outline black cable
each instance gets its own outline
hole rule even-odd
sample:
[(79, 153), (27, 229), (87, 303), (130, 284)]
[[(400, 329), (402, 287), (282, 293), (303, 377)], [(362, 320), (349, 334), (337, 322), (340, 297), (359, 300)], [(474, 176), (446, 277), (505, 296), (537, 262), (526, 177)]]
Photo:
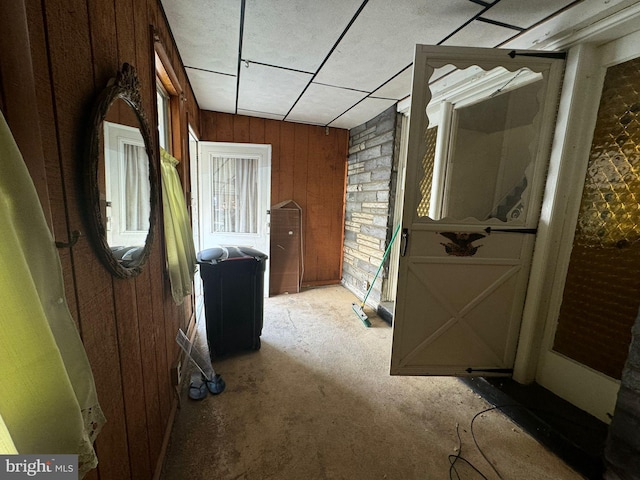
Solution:
[(487, 412), (494, 410), (503, 408), (509, 406), (518, 406), (516, 405), (503, 405), (499, 406), (496, 406), (489, 408), (477, 413), (471, 420), (470, 429), (472, 438), (475, 444), (477, 449), (486, 461), (491, 467), (500, 479), (502, 480), (503, 478), (497, 469), (489, 459), (483, 451), (479, 445), (474, 432), (473, 427), (475, 420), (481, 415)]
[[(475, 414), (470, 423), (470, 432), (476, 448), (485, 460), (491, 467), (498, 477), (499, 479), (503, 480), (503, 478), (497, 469), (489, 459), (480, 446), (474, 432), (473, 427), (477, 418), (483, 414), (494, 410), (498, 410), (502, 411), (503, 408), (512, 407), (524, 408), (525, 409), (531, 411), (535, 410), (520, 404), (501, 404), (485, 409)], [(461, 461), (465, 463), (481, 476), (485, 480), (489, 479), (474, 465), (468, 460), (462, 456), (462, 442), (459, 431), (459, 425), (456, 423), (456, 433), (458, 438), (459, 446), (457, 454), (450, 454), (448, 457), (450, 463), (449, 476), (449, 480), (454, 480), (453, 474), (455, 473), (456, 477), (456, 480), (461, 480), (458, 472), (455, 466), (456, 462)]]
[[(479, 452), (500, 479), (503, 480), (503, 478), (495, 466), (491, 462), (480, 446), (475, 435), (473, 428), (475, 420), (483, 414), (495, 410), (499, 410), (504, 413), (503, 409), (510, 407), (522, 408), (532, 413), (538, 412), (550, 416), (557, 417), (568, 423), (583, 427), (584, 425), (566, 418), (559, 414), (548, 410), (531, 407), (515, 403), (517, 404), (507, 404), (497, 405), (483, 410), (475, 414), (470, 423), (470, 432), (476, 447)], [(456, 480), (462, 480), (455, 466), (456, 462), (460, 461), (465, 463), (481, 476), (484, 480), (488, 480), (486, 476), (475, 466), (469, 461), (462, 456), (462, 440), (459, 431), (459, 425), (456, 423), (456, 431), (459, 446), (457, 454), (450, 454), (448, 457), (450, 463), (449, 474), (449, 479), (454, 480), (453, 475), (455, 472)]]
[(454, 472), (458, 480), (460, 480), (460, 476), (454, 464), (459, 460), (464, 462), (480, 475), (484, 480), (488, 480), (486, 476), (477, 468), (470, 462), (462, 456), (462, 442), (459, 431), (459, 426), (460, 425), (456, 424), (456, 432), (458, 439), (458, 450), (456, 455), (450, 454), (448, 457), (450, 463), (449, 476), (450, 480), (453, 480), (453, 474)]

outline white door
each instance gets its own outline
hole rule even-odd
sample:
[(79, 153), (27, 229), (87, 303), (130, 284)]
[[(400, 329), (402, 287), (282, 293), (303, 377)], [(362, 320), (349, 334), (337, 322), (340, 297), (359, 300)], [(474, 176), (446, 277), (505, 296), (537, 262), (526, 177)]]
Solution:
[[(217, 246), (243, 246), (255, 249), (268, 255), (270, 244), (269, 218), (271, 171), (271, 145), (200, 142), (199, 174), (200, 218), (200, 227), (201, 249)], [(264, 281), (266, 298), (269, 290), (269, 263), (267, 260)]]
[(547, 52), (511, 52), (507, 50), (419, 46), (416, 50), (410, 118), (400, 264), (390, 373), (408, 375), (509, 375), (513, 367), (553, 128), (563, 64), (563, 59)]

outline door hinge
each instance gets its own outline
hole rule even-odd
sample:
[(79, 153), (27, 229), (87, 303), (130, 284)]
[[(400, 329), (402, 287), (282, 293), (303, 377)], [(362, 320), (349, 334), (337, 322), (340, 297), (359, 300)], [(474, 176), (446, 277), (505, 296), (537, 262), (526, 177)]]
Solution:
[(543, 58), (558, 59), (565, 59), (567, 54), (564, 52), (516, 52), (516, 50), (513, 50), (508, 53), (508, 57), (514, 58), (517, 56), (523, 56)]
[(401, 240), (400, 255), (404, 257), (406, 255), (406, 251), (408, 247), (409, 236), (409, 232), (407, 227), (402, 229)]
[(501, 368), (479, 369), (475, 369), (470, 367), (465, 370), (468, 373), (500, 373), (509, 374), (513, 373), (513, 369), (507, 368)]
[(487, 227), (483, 230), (488, 234), (495, 232), (514, 233), (527, 234), (537, 234), (537, 228), (522, 228), (504, 229)]

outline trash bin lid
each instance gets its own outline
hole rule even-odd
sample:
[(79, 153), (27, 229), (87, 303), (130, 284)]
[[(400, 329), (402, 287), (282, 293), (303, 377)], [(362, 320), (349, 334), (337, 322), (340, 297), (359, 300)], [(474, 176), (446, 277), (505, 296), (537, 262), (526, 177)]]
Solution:
[(198, 263), (216, 263), (221, 260), (227, 257), (226, 249), (219, 247), (215, 247), (207, 249), (198, 252), (196, 258)]
[(200, 251), (197, 255), (197, 262), (200, 263), (215, 264), (227, 260), (254, 259), (259, 261), (267, 259), (267, 255), (259, 251), (249, 247), (237, 246), (228, 246), (226, 247), (214, 247)]
[[(240, 247), (235, 247), (239, 253), (244, 254), (244, 256), (249, 256), (254, 258), (257, 260), (261, 260), (266, 259), (268, 258), (267, 254), (264, 253), (258, 250), (248, 247), (238, 246)], [(231, 251), (230, 254), (231, 256)]]

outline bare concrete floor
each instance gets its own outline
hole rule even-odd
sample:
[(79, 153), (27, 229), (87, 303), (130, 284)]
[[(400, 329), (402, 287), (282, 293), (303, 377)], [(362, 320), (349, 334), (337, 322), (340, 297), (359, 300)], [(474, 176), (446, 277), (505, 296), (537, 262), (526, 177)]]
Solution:
[[(352, 311), (351, 303), (357, 300), (347, 289), (336, 286), (309, 290), (293, 295), (282, 295), (265, 300), (264, 325), (261, 350), (234, 355), (214, 361), (214, 367), (227, 383), (226, 391), (198, 402), (188, 400), (186, 384), (182, 392), (182, 406), (177, 415), (162, 475), (163, 480), (344, 479), (473, 479), (481, 477), (461, 461), (457, 462), (459, 477), (450, 473), (449, 455), (456, 454), (459, 446), (456, 425), (462, 442), (462, 456), (471, 462), (489, 479), (577, 479), (582, 478), (498, 411), (485, 412), (473, 423), (476, 440), (499, 473), (499, 477), (476, 448), (470, 430), (470, 423), (475, 414), (491, 406), (455, 378), (425, 377), (390, 377), (389, 369), (392, 328), (367, 310), (373, 326), (367, 329)], [(205, 341), (204, 326), (200, 324), (198, 345)]]

